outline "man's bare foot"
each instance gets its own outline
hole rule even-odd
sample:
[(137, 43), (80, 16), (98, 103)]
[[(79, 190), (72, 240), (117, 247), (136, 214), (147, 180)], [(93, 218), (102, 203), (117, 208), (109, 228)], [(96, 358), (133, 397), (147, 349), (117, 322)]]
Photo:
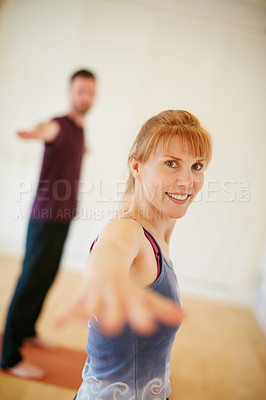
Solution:
[(38, 367), (26, 361), (22, 360), (22, 361), (15, 365), (14, 367), (10, 368), (6, 368), (6, 371), (11, 374), (15, 376), (27, 379), (42, 379), (45, 375), (45, 371)]
[(55, 347), (55, 345), (54, 344), (44, 340), (36, 336), (32, 337), (31, 337), (24, 339), (24, 344), (29, 344), (36, 347), (47, 349), (54, 349)]

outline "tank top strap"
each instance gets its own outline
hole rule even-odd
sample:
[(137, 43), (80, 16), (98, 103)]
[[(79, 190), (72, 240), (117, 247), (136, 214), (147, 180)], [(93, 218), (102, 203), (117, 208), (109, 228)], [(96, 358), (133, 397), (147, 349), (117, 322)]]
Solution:
[[(150, 243), (153, 249), (157, 263), (157, 274), (156, 278), (157, 280), (161, 272), (161, 253), (159, 248), (152, 235), (142, 226), (144, 233), (146, 237)], [(138, 222), (135, 218), (123, 217), (121, 218), (126, 219), (132, 219)]]
[(152, 236), (143, 226), (144, 233), (146, 237), (149, 241), (153, 249), (157, 263), (157, 274), (156, 278), (157, 280), (159, 276), (161, 271), (161, 257), (160, 250)]

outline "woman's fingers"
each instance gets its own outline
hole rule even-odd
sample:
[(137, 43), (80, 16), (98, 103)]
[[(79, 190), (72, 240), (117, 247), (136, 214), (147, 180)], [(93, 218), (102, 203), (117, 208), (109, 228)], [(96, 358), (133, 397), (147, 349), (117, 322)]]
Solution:
[(69, 301), (69, 302), (63, 305), (59, 308), (58, 313), (54, 321), (54, 325), (58, 327), (62, 326), (72, 319), (78, 319), (87, 322), (91, 315), (98, 312), (100, 308), (99, 303), (99, 291), (91, 289), (89, 284), (84, 280), (78, 288), (73, 296)]
[(131, 302), (129, 309), (129, 314), (128, 316), (129, 322), (133, 329), (138, 333), (142, 335), (148, 335), (153, 333), (156, 329), (159, 322), (167, 325), (173, 326), (177, 326), (181, 321), (183, 317), (183, 314), (179, 306), (171, 300), (161, 295), (146, 289), (142, 289), (142, 300), (140, 296), (136, 301)]
[(174, 303), (174, 301), (155, 292), (151, 292), (152, 296), (149, 296), (148, 301), (150, 306), (153, 311), (154, 317), (157, 321), (170, 326), (176, 326), (181, 323), (184, 316), (183, 312), (178, 304)]
[(111, 336), (119, 334), (125, 324), (129, 324), (134, 331), (139, 334), (145, 336), (154, 333), (159, 322), (171, 326), (177, 326), (181, 321), (183, 317), (183, 313), (178, 305), (171, 300), (161, 295), (149, 290), (140, 288), (130, 283), (123, 286), (111, 286), (105, 287), (104, 300), (102, 307), (99, 311), (98, 318), (102, 331), (106, 335)]
[(143, 299), (135, 299), (137, 300), (132, 299), (128, 306), (128, 322), (131, 327), (134, 331), (140, 335), (147, 336), (152, 334), (156, 330), (157, 324), (153, 317), (152, 310), (147, 307)]
[(134, 331), (139, 334), (144, 336), (152, 334), (156, 329), (158, 323), (161, 323), (172, 326), (177, 326), (182, 320), (183, 314), (179, 306), (169, 299), (151, 290), (141, 288), (129, 280), (122, 282), (101, 282), (101, 284), (93, 285), (89, 282), (85, 280), (82, 286), (76, 293), (71, 303), (61, 308), (58, 316), (55, 321), (55, 326), (60, 327), (73, 318), (86, 321), (93, 315), (96, 315), (103, 333), (108, 336), (114, 336), (119, 334), (122, 330), (125, 324), (129, 324)]
[(119, 334), (123, 328), (125, 324), (127, 319), (125, 309), (125, 297), (121, 288), (117, 287), (112, 287), (111, 285), (107, 285), (103, 294), (102, 310), (99, 315), (99, 322), (103, 333), (109, 336), (113, 336)]

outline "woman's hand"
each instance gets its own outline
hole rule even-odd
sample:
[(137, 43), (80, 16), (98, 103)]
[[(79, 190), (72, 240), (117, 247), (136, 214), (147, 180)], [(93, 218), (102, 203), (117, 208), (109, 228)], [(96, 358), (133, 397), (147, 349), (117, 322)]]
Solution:
[(125, 324), (129, 324), (134, 331), (141, 335), (151, 335), (156, 329), (157, 323), (161, 323), (172, 326), (176, 326), (181, 322), (183, 315), (179, 306), (169, 299), (160, 295), (153, 291), (146, 288), (142, 288), (127, 274), (120, 276), (113, 276), (106, 279), (102, 278), (95, 273), (85, 275), (73, 299), (61, 311), (56, 322), (57, 326), (61, 326), (69, 320), (75, 318), (86, 321), (94, 315), (97, 319), (104, 335), (111, 336), (118, 334), (123, 328)]

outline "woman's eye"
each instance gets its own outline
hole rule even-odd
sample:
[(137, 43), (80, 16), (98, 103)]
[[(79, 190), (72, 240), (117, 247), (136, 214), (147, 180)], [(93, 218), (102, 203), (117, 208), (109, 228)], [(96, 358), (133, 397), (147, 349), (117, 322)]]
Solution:
[(176, 167), (177, 165), (178, 164), (174, 161), (167, 161), (166, 164), (172, 168)]
[(200, 163), (196, 163), (195, 165), (194, 163), (192, 167), (193, 169), (198, 171), (202, 169), (203, 165)]

